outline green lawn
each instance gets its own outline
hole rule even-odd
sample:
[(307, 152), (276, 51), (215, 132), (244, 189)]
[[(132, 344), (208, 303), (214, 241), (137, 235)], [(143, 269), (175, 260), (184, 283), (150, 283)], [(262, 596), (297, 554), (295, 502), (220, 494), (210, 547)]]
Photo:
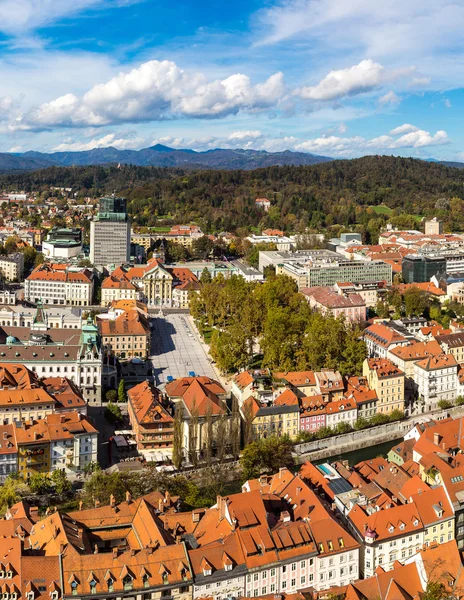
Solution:
[(170, 231), (172, 229), (169, 227), (151, 227), (149, 231), (161, 233), (166, 233)]
[(386, 206), (382, 205), (379, 205), (375, 206), (371, 206), (371, 207), (376, 214), (384, 214), (390, 216), (393, 212), (393, 210)]

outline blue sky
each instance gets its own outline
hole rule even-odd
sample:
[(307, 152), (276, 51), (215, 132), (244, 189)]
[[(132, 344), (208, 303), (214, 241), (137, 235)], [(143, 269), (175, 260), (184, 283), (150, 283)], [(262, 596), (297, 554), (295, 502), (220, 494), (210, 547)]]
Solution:
[(0, 151), (68, 151), (110, 146), (136, 149), (157, 143), (200, 150), (217, 147), (245, 147), (272, 151), (290, 149), (337, 157), (349, 157), (380, 153), (464, 161), (463, 101), (464, 97), (464, 50), (461, 31), (464, 20), (464, 0), (391, 0), (382, 3), (369, 0), (305, 0), (212, 2), (184, 0), (168, 3), (155, 0), (0, 0)]

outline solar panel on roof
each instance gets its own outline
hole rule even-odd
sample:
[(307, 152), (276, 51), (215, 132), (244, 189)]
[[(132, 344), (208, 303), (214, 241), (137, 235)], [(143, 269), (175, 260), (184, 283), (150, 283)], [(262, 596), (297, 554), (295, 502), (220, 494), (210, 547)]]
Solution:
[(339, 494), (348, 492), (352, 490), (352, 486), (344, 478), (341, 477), (330, 480), (328, 484), (329, 488), (335, 493), (333, 494)]

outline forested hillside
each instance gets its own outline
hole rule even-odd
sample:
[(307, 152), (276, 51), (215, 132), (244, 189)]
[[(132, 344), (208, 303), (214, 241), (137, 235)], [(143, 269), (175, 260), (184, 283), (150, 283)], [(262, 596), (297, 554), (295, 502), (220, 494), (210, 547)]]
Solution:
[[(120, 169), (113, 167), (54, 167), (27, 173), (0, 176), (0, 189), (16, 188), (44, 191), (48, 185), (73, 187), (78, 196), (100, 195), (114, 191), (127, 197), (134, 221), (141, 226), (159, 225), (159, 217), (169, 217), (176, 222), (197, 221), (208, 232), (231, 231), (252, 226), (278, 227), (287, 231), (302, 231), (308, 226), (314, 230), (328, 229), (336, 234), (342, 228), (352, 228), (357, 224), (367, 241), (375, 240), (378, 230), (389, 219), (401, 227), (416, 227), (422, 216), (436, 215), (443, 219), (448, 230), (464, 230), (464, 170), (414, 159), (382, 156), (373, 156), (352, 160), (334, 161), (317, 165), (272, 167), (248, 171), (188, 171), (147, 167), (124, 166)], [(267, 196), (274, 204), (266, 215), (255, 208), (254, 198)]]

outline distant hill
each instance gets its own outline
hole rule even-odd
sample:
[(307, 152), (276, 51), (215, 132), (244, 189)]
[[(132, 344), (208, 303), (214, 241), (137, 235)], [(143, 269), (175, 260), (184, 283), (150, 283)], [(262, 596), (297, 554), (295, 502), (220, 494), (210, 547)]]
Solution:
[(315, 164), (332, 160), (331, 158), (312, 154), (287, 150), (282, 152), (273, 152), (238, 149), (216, 149), (200, 152), (188, 149), (174, 149), (158, 144), (154, 146), (139, 150), (119, 150), (113, 147), (93, 149), (88, 151), (43, 153), (32, 151), (12, 154), (0, 153), (0, 171), (7, 172), (39, 169), (50, 166), (87, 166), (113, 164), (131, 164), (137, 166), (177, 167), (190, 169), (194, 168), (209, 169), (235, 169), (250, 170), (261, 167), (290, 165), (299, 166)]

